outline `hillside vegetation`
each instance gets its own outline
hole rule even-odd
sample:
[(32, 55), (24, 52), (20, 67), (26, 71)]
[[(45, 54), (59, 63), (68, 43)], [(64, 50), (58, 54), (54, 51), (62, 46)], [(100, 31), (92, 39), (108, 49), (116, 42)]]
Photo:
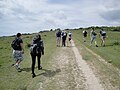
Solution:
[[(45, 48), (45, 55), (41, 58), (42, 62), (43, 70), (39, 71), (38, 71), (36, 67), (35, 71), (37, 75), (37, 77), (33, 79), (32, 77), (31, 70), (31, 57), (29, 53), (29, 47), (28, 47), (31, 42), (32, 38), (34, 35), (35, 34), (31, 34), (27, 35), (28, 34), (23, 35), (24, 48), (25, 48), (24, 60), (22, 61), (21, 66), (22, 72), (17, 72), (17, 71), (14, 66), (11, 66), (14, 62), (12, 55), (12, 51), (11, 44), (12, 40), (16, 37), (13, 36), (5, 37), (0, 37), (0, 89), (3, 90), (37, 90), (40, 86), (40, 84), (45, 82), (48, 78), (51, 83), (47, 83), (47, 86), (44, 87), (49, 88), (51, 88), (51, 90), (56, 90), (52, 88), (57, 88), (55, 85), (56, 82), (53, 82), (56, 80), (51, 81), (51, 77), (53, 76), (60, 71), (56, 72), (53, 70), (52, 70), (55, 63), (56, 62), (58, 62), (58, 61), (53, 60), (53, 58), (56, 54), (56, 52), (62, 48), (60, 47), (56, 47), (56, 44), (55, 31), (52, 31), (48, 32), (40, 32), (41, 35), (44, 42)], [(100, 46), (101, 40), (98, 34), (97, 37), (97, 42), (99, 47), (95, 47), (93, 43), (93, 45), (91, 48), (90, 43), (90, 38), (89, 34), (91, 29), (89, 28), (69, 29), (66, 29), (67, 32), (70, 31), (72, 32), (73, 39), (77, 48), (78, 48), (82, 57), (95, 71), (97, 75), (99, 74), (101, 79), (104, 81), (101, 81), (107, 85), (108, 84), (107, 80), (110, 80), (110, 84), (111, 82), (112, 86), (117, 87), (120, 89), (120, 82), (119, 75), (115, 70), (117, 69), (107, 67), (107, 66), (102, 63), (98, 60), (98, 57), (96, 57), (87, 50), (86, 47), (98, 55), (100, 55), (108, 64), (112, 65), (116, 68), (120, 69), (120, 57), (119, 59), (120, 53), (120, 27), (101, 27), (104, 28), (106, 30), (107, 34), (106, 42), (106, 46), (104, 47)], [(87, 43), (86, 41), (84, 44), (83, 40), (82, 31), (85, 29), (88, 31)], [(97, 33), (99, 33), (100, 28), (99, 27), (95, 27)], [(66, 52), (69, 52), (70, 48), (71, 47), (67, 47), (67, 50), (69, 51), (65, 51), (63, 54)], [(64, 80), (69, 80), (69, 78), (67, 78)], [(71, 77), (72, 75), (69, 76), (73, 79), (75, 78)], [(59, 60), (58, 66), (60, 62), (60, 61)], [(73, 86), (71, 81), (71, 85)], [(63, 70), (66, 71), (67, 69)], [(67, 72), (71, 73), (70, 71)], [(57, 58), (59, 56), (58, 54)], [(65, 65), (64, 62), (63, 65)]]

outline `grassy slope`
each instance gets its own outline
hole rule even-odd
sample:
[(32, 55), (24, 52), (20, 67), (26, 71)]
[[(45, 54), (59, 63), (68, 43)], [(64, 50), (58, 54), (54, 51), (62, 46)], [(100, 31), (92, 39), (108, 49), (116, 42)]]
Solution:
[[(120, 62), (119, 53), (120, 55), (119, 49), (120, 51), (119, 47), (120, 47), (119, 45), (115, 46), (112, 46), (112, 45), (116, 40), (120, 40), (120, 35), (119, 37), (120, 33), (118, 32), (110, 32), (108, 31), (107, 33), (109, 37), (107, 38), (106, 42), (107, 46), (105, 47), (100, 47), (96, 48), (95, 46), (90, 47), (90, 41), (89, 43), (90, 38), (88, 35), (87, 39), (87, 43), (83, 43), (82, 35), (82, 31), (79, 30), (75, 31), (77, 30), (73, 31), (72, 30), (73, 35), (73, 39), (83, 58), (88, 63), (95, 73), (100, 78), (102, 83), (104, 84), (107, 89), (108, 90), (117, 90), (115, 89), (116, 87), (117, 89), (120, 89), (120, 80), (118, 72), (114, 69), (116, 68), (112, 68), (108, 66), (107, 66), (102, 62), (97, 59), (99, 58), (95, 56), (91, 53), (86, 50), (86, 47), (90, 49), (99, 55), (107, 61), (112, 60), (112, 63), (115, 67), (120, 68)], [(97, 40), (99, 46), (100, 44), (100, 40), (97, 36)], [(111, 88), (109, 84), (110, 84), (114, 87), (115, 87), (115, 88), (112, 88)]]
[[(94, 45), (94, 42), (92, 47), (91, 48), (90, 43), (90, 36), (87, 37), (87, 43), (86, 41), (85, 46), (87, 46), (87, 47), (95, 52), (101, 56), (107, 61), (110, 62), (108, 61), (112, 60), (112, 64), (117, 67), (120, 68), (120, 57), (119, 59), (120, 53), (120, 45), (117, 45), (114, 45), (115, 42), (119, 42), (119, 44), (120, 44), (120, 32), (117, 32), (107, 31), (107, 35), (108, 37), (106, 39), (106, 47), (101, 47), (101, 41), (99, 37), (99, 35), (97, 35), (97, 42), (99, 47), (97, 49)], [(78, 40), (83, 46), (82, 31), (80, 30), (76, 30), (78, 31), (73, 31), (74, 37), (75, 35), (74, 39)], [(90, 32), (89, 30), (88, 34)], [(98, 31), (97, 31), (98, 33), (100, 32)]]
[[(45, 75), (44, 70), (40, 71), (37, 70), (37, 67), (35, 71), (38, 76), (36, 78), (32, 79), (31, 76), (31, 58), (29, 53), (29, 49), (26, 44), (31, 42), (32, 35), (24, 35), (23, 38), (25, 46), (25, 58), (23, 62), (21, 63), (22, 71), (21, 73), (18, 73), (13, 66), (12, 68), (11, 65), (14, 61), (12, 57), (12, 50), (10, 46), (11, 41), (15, 38), (13, 37), (4, 37), (0, 38), (0, 76), (0, 84), (1, 90), (19, 90), (17, 89), (24, 90), (34, 90), (38, 88), (39, 88), (40, 84), (45, 81), (45, 76), (49, 78), (50, 77), (49, 75)], [(119, 68), (120, 65), (119, 52), (120, 51), (119, 46), (111, 46), (112, 43), (117, 40), (120, 40), (120, 33), (116, 32), (112, 32), (108, 31), (108, 36), (109, 36), (106, 41), (107, 46), (105, 47), (97, 47), (99, 48), (91, 47), (89, 45), (89, 38), (88, 36), (88, 41), (85, 46), (86, 46), (95, 52), (100, 55), (107, 60), (113, 60), (112, 64), (117, 67)], [(102, 68), (100, 72), (97, 73), (100, 73), (102, 75), (108, 75), (100, 78), (103, 78), (101, 79), (108, 78), (107, 76), (111, 75), (111, 81), (113, 84), (114, 85), (119, 85), (119, 80), (117, 74), (112, 74), (114, 73), (116, 73), (108, 68), (106, 69), (105, 70), (103, 69), (107, 67), (106, 66), (100, 62), (99, 63), (96, 57), (95, 57), (90, 53), (86, 51), (82, 40), (82, 36), (81, 31), (73, 31), (73, 38), (77, 46), (82, 53), (81, 53), (84, 59), (89, 62), (93, 62), (93, 59), (95, 62), (91, 64), (98, 64), (97, 67), (98, 68)], [(51, 68), (52, 64), (52, 55), (54, 55), (57, 49), (55, 43), (55, 36), (54, 38), (55, 33), (53, 32), (45, 32), (41, 34), (45, 45), (45, 54), (42, 58), (42, 64), (44, 69), (47, 70)], [(53, 88), (57, 86), (51, 85), (55, 83), (51, 83), (49, 87)], [(112, 35), (111, 37), (111, 33), (113, 33)], [(97, 38), (98, 40), (99, 41), (99, 38)], [(104, 83), (106, 83), (105, 80)], [(100, 44), (99, 42), (97, 43)], [(98, 65), (100, 64), (101, 66)]]
[[(22, 71), (21, 73), (17, 72), (15, 68), (10, 66), (14, 63), (14, 61), (12, 57), (12, 50), (10, 45), (11, 41), (15, 38), (13, 37), (4, 37), (0, 38), (0, 45), (1, 43), (0, 48), (0, 86), (1, 90), (27, 90), (25, 89), (30, 90), (34, 90), (38, 88), (39, 88), (39, 83), (44, 81), (45, 79), (41, 73), (45, 72), (44, 70), (42, 71), (38, 71), (36, 67), (35, 71), (38, 76), (39, 77), (37, 77), (33, 79), (32, 80), (31, 73), (31, 58), (29, 52), (29, 48), (27, 46), (28, 43), (31, 43), (32, 35), (24, 35), (23, 38), (25, 49), (24, 61), (21, 63)], [(56, 51), (56, 45), (54, 45), (55, 43), (55, 36), (54, 38), (55, 33), (53, 32), (43, 32), (45, 33), (41, 33), (43, 41), (44, 41), (45, 47), (45, 54), (42, 58), (42, 64), (44, 69), (46, 69), (47, 67), (47, 69), (51, 67), (51, 62), (52, 56)], [(37, 64), (36, 65), (37, 67)]]

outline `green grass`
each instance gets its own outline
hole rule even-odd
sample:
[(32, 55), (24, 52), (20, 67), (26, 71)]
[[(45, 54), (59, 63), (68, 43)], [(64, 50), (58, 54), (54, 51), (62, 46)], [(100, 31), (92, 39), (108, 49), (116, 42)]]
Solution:
[[(73, 39), (79, 51), (82, 56), (82, 57), (89, 65), (92, 69), (94, 71), (95, 75), (99, 76), (100, 79), (103, 84), (105, 85), (108, 90), (110, 89), (111, 90), (111, 88), (106, 86), (109, 86), (109, 82), (113, 87), (117, 87), (118, 88), (113, 90), (115, 90), (120, 89), (120, 82), (119, 73), (116, 69), (116, 68), (112, 67), (114, 66), (120, 69), (120, 60), (119, 56), (120, 54), (119, 49), (120, 51), (120, 45), (114, 45), (115, 40), (116, 41), (119, 42), (120, 38), (120, 32), (115, 32), (107, 31), (108, 38), (106, 40), (106, 47), (102, 47), (100, 46), (100, 42), (101, 42), (98, 36), (97, 35), (97, 40), (99, 47), (92, 46), (91, 48), (90, 43), (90, 36), (87, 37), (87, 41), (85, 44), (83, 41), (82, 35), (82, 31), (78, 30), (74, 30), (73, 32), (72, 30), (73, 35)], [(108, 62), (111, 60), (113, 61), (110, 63), (114, 65), (111, 67), (107, 66), (105, 63), (100, 61), (99, 59), (98, 61), (98, 57), (94, 55), (86, 49), (86, 47), (88, 48), (99, 55), (103, 58)], [(98, 30), (97, 32), (99, 32)]]
[[(31, 58), (29, 53), (29, 49), (27, 46), (29, 43), (30, 45), (33, 35), (23, 35), (23, 39), (25, 48), (25, 52), (24, 59), (21, 64), (22, 70), (22, 72), (17, 72), (15, 68), (10, 66), (14, 63), (14, 61), (12, 57), (12, 49), (10, 45), (14, 37), (0, 37), (0, 89), (3, 90), (35, 90), (39, 88), (40, 84), (44, 82), (47, 79), (45, 78), (49, 78), (54, 75), (54, 73), (51, 68), (52, 68), (53, 61), (52, 58), (53, 56), (59, 48), (56, 47), (55, 42), (56, 42), (55, 37), (55, 32), (45, 32), (41, 33), (43, 41), (44, 41), (45, 49), (45, 55), (41, 58), (42, 60), (42, 65), (44, 70), (38, 71), (36, 67), (35, 71), (38, 76), (37, 77), (33, 79), (31, 73)], [(111, 71), (108, 67), (105, 72), (104, 69), (106, 66), (97, 60), (96, 59), (93, 55), (85, 50), (85, 47), (87, 47), (92, 50), (96, 53), (100, 55), (102, 57), (107, 61), (112, 60), (112, 64), (116, 67), (120, 68), (120, 57), (119, 59), (120, 51), (120, 44), (119, 46), (120, 40), (120, 32), (117, 32), (107, 31), (108, 38), (106, 40), (106, 47), (100, 47), (97, 48), (93, 46), (91, 47), (89, 46), (90, 40), (89, 35), (87, 38), (87, 43), (83, 44), (82, 33), (82, 31), (78, 30), (74, 30), (75, 31), (72, 31), (74, 40), (76, 45), (81, 52), (82, 55), (85, 61), (86, 60), (88, 62), (92, 62), (92, 60), (96, 60), (97, 64), (98, 64), (97, 67), (99, 67), (99, 63), (100, 64), (102, 68), (101, 71), (104, 72), (105, 75), (110, 76), (108, 75), (113, 75), (112, 79), (113, 78), (116, 78), (110, 81), (115, 84), (119, 84), (118, 76), (116, 75), (114, 75), (113, 76), (114, 71)], [(51, 82), (48, 86), (45, 87), (47, 88), (56, 90), (55, 82)], [(100, 46), (100, 40), (97, 36), (97, 41), (99, 46)], [(46, 72), (50, 73), (48, 74), (44, 73)], [(37, 67), (37, 63), (36, 61), (36, 65)], [(103, 74), (102, 72), (101, 75)], [(51, 73), (52, 71), (53, 73)]]
[[(32, 77), (31, 70), (31, 57), (29, 53), (29, 48), (27, 46), (29, 43), (30, 45), (33, 35), (23, 35), (24, 46), (25, 48), (24, 60), (22, 61), (21, 66), (22, 72), (17, 72), (15, 68), (11, 66), (14, 62), (12, 55), (12, 50), (11, 45), (10, 47), (12, 40), (15, 38), (13, 37), (0, 37), (0, 68), (0, 89), (3, 90), (35, 90), (39, 88), (39, 83), (45, 81), (45, 79), (44, 75), (41, 74), (45, 72), (44, 70), (38, 71), (36, 67), (35, 71), (38, 76), (37, 77), (33, 79)], [(42, 59), (42, 63), (43, 69), (47, 70), (48, 69), (52, 66), (51, 59), (52, 61), (52, 55), (54, 55), (57, 49), (55, 43), (56, 42), (55, 39), (54, 34), (55, 36), (55, 32), (45, 32), (41, 33), (43, 41), (44, 41), (45, 51), (45, 55), (40, 59)], [(37, 67), (37, 63), (36, 61), (36, 65)], [(49, 75), (48, 76), (49, 78)]]
[[(77, 42), (75, 43), (79, 42), (84, 46), (88, 47), (90, 49), (102, 57), (108, 62), (111, 60), (112, 60), (112, 63), (115, 67), (120, 68), (120, 57), (119, 59), (120, 53), (120, 32), (107, 31), (107, 35), (108, 37), (106, 39), (106, 46), (104, 47), (101, 46), (101, 40), (98, 34), (97, 36), (97, 42), (99, 47), (97, 49), (94, 44), (94, 42), (92, 47), (91, 48), (90, 43), (90, 37), (88, 34), (87, 41), (86, 43), (83, 43), (82, 30), (74, 30), (73, 32), (72, 30), (74, 40)], [(95, 30), (98, 32), (96, 33), (99, 33), (99, 30)], [(88, 32), (89, 35), (90, 31), (90, 29)]]

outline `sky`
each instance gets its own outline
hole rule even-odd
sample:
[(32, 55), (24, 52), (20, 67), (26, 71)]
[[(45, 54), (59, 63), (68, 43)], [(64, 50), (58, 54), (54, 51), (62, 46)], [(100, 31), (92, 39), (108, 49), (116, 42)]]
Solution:
[(15, 34), (18, 32), (23, 33), (30, 33), (53, 29), (59, 28), (63, 29), (70, 28), (76, 28), (94, 26), (120, 26), (120, 4), (119, 6), (120, 0), (0, 0), (0, 36), (14, 35)]

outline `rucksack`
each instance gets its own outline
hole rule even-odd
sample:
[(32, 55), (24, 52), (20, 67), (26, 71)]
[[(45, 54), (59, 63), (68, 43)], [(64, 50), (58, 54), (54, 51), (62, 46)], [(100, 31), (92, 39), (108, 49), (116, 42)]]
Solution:
[(106, 32), (104, 31), (102, 31), (102, 36), (106, 36)]
[(97, 34), (98, 33), (92, 32), (92, 33), (95, 37)]
[(16, 39), (12, 41), (11, 46), (14, 50), (17, 50), (19, 46), (18, 41), (18, 39)]
[(59, 32), (61, 31), (57, 32), (56, 36), (57, 34), (57, 37), (59, 37), (61, 36), (61, 32)]
[(37, 40), (33, 41), (33, 44), (30, 48), (30, 52), (33, 54), (41, 54), (39, 53), (43, 52), (44, 47), (43, 42), (42, 40)]

